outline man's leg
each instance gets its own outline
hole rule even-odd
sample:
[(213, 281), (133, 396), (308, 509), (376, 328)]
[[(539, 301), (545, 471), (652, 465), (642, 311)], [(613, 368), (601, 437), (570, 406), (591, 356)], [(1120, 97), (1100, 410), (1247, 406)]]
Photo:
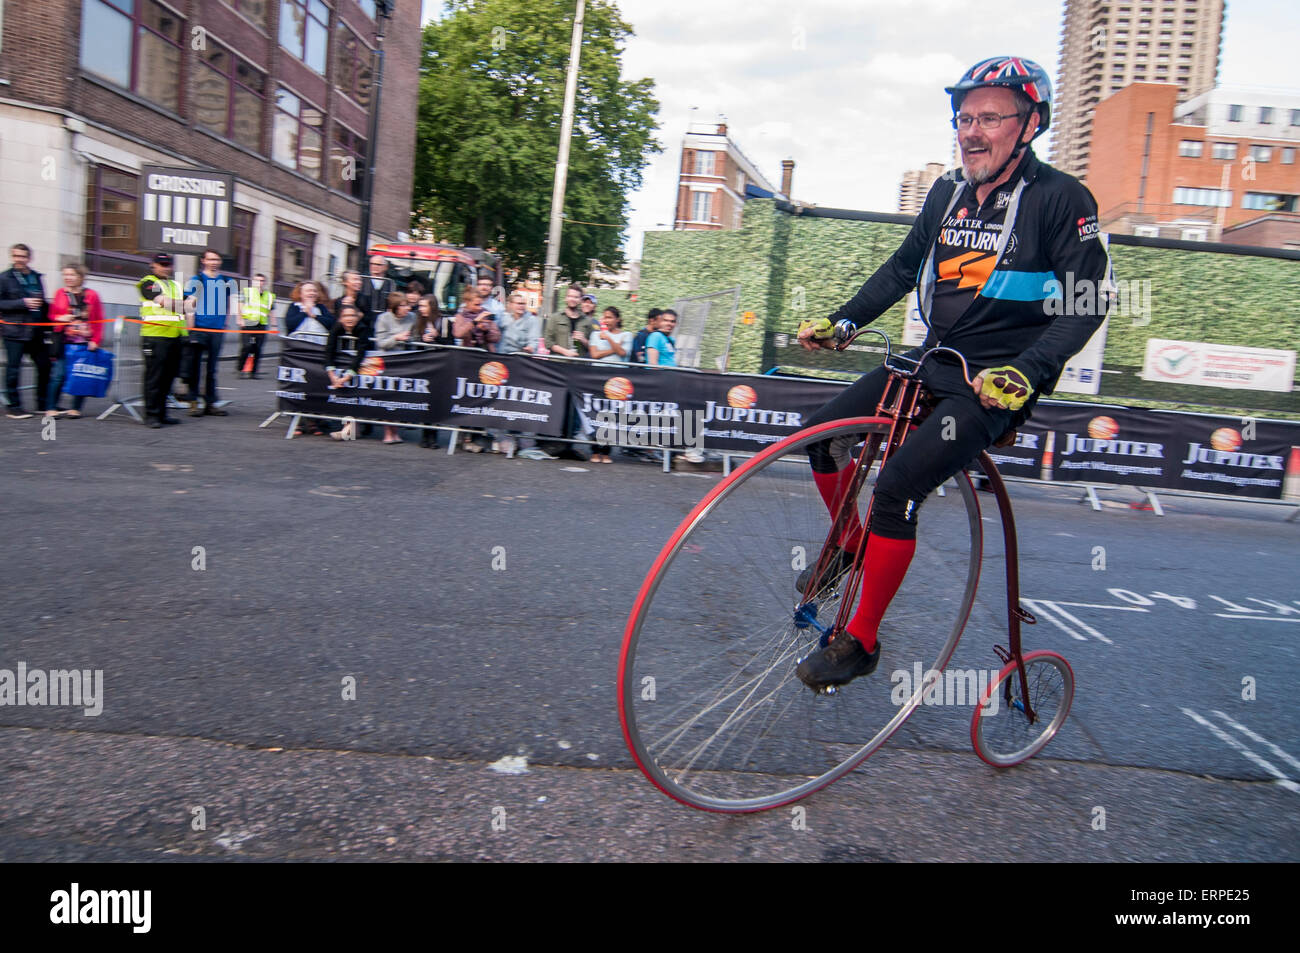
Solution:
[(217, 393), (217, 373), (224, 335), (217, 333), (207, 333), (204, 351), (207, 362), (205, 382), (205, 404), (208, 409), (215, 409), (215, 404), (218, 398)]
[(22, 407), (19, 391), (22, 358), (25, 348), (25, 342), (18, 340), (5, 339), (6, 365), (5, 379), (6, 397), (10, 412), (17, 413)]
[(254, 334), (248, 336), (252, 339), (250, 344), (253, 363), (251, 371), (252, 377), (256, 378), (258, 375), (262, 350), (265, 340), (266, 334)]
[(32, 360), (36, 371), (36, 398), (38, 411), (44, 412), (50, 407), (49, 398), (51, 371), (52, 371), (49, 348), (44, 339), (44, 329), (35, 329), (36, 332), (28, 342), (26, 349)]
[(874, 650), (878, 628), (888, 605), (900, 587), (915, 549), (917, 515), (924, 500), (942, 483), (959, 472), (1004, 432), (1011, 419), (1011, 411), (983, 409), (969, 389), (966, 394), (941, 398), (931, 414), (887, 462), (876, 483), (864, 570), (862, 600), (847, 629), (869, 651)]
[(167, 399), (174, 381), (178, 373), (182, 359), (182, 349), (185, 345), (185, 338), (159, 338), (160, 342), (163, 346), (163, 358), (161, 370), (162, 382), (161, 381), (159, 403), (160, 419), (168, 420), (167, 407)]
[(971, 391), (949, 388), (925, 421), (887, 461), (878, 478), (874, 492), (862, 574), (862, 590), (858, 608), (846, 628), (851, 640), (839, 639), (800, 665), (798, 675), (812, 687), (841, 684), (873, 671), (879, 658), (878, 630), (886, 610), (900, 588), (915, 551), (917, 518), (921, 505), (932, 491), (958, 472), (1003, 433), (1013, 417), (1008, 410), (985, 410)]
[(162, 390), (163, 354), (160, 344), (164, 339), (152, 336), (141, 336), (141, 347), (144, 360), (143, 379), (144, 416), (147, 423), (154, 420), (160, 421), (165, 413), (166, 393)]

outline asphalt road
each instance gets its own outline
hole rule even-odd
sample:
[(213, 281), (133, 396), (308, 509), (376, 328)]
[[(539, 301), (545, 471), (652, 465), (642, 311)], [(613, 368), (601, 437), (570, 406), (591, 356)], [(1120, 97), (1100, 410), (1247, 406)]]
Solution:
[[(58, 422), (52, 440), (37, 420), (0, 422), (6, 565), (0, 668), (102, 670), (101, 713), (70, 707), (0, 706), (0, 860), (278, 859), (1259, 861), (1300, 859), (1300, 713), (1296, 706), (1300, 528), (1278, 506), (1167, 498), (1165, 517), (1128, 507), (1137, 494), (1117, 490), (1097, 513), (1066, 487), (1014, 487), (1027, 597), (1041, 622), (1026, 633), (1027, 647), (1055, 648), (1071, 660), (1079, 689), (1063, 732), (1031, 763), (999, 773), (970, 751), (968, 707), (922, 707), (886, 747), (849, 776), (791, 809), (739, 817), (710, 816), (671, 802), (642, 777), (625, 749), (616, 712), (615, 677), (623, 624), (643, 575), (672, 528), (717, 478), (632, 463), (604, 466), (519, 460), (318, 438), (284, 439), (283, 424), (257, 428), (273, 407), (269, 382), (228, 381), (231, 414), (151, 432), (122, 417)], [(953, 666), (993, 668), (998, 587), (987, 585)]]

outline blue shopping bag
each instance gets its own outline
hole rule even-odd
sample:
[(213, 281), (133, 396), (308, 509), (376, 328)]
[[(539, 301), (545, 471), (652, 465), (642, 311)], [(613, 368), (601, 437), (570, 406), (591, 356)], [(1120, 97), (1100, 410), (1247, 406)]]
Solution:
[(103, 398), (106, 394), (113, 376), (114, 354), (103, 349), (91, 350), (84, 345), (71, 344), (65, 349), (66, 377), (63, 392), (73, 396)]

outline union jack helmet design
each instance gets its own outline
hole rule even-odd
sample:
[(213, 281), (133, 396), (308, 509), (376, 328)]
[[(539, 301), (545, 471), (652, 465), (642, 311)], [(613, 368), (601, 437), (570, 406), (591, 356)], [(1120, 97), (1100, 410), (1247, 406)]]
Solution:
[(1047, 130), (1050, 123), (1052, 93), (1050, 80), (1043, 68), (1033, 61), (1022, 57), (998, 56), (985, 59), (969, 69), (955, 85), (944, 88), (951, 97), (953, 112), (957, 112), (966, 94), (973, 89), (989, 87), (1004, 87), (1023, 94), (1033, 105), (1040, 117), (1040, 122), (1035, 138)]

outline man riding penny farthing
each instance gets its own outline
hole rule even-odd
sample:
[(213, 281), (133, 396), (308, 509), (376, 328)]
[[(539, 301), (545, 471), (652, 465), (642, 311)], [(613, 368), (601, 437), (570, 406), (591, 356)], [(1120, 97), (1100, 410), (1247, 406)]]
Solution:
[[(801, 323), (798, 338), (804, 348), (835, 347), (837, 323), (868, 324), (916, 288), (922, 317), (930, 328), (924, 345), (907, 357), (941, 346), (964, 354), (973, 380), (968, 380), (958, 359), (940, 351), (924, 362), (918, 374), (936, 401), (929, 415), (885, 463), (876, 482), (869, 527), (849, 518), (838, 543), (799, 578), (797, 589), (822, 588), (850, 569), (863, 532), (867, 533), (860, 602), (846, 629), (851, 638), (837, 638), (799, 663), (796, 674), (807, 686), (822, 691), (874, 672), (881, 655), (878, 627), (909, 568), (915, 549), (919, 511), (928, 495), (1029, 416), (1039, 395), (1051, 393), (1068, 359), (1082, 348), (1104, 319), (1109, 259), (1098, 229), (1096, 201), (1082, 182), (1039, 161), (1030, 144), (1050, 126), (1052, 94), (1049, 79), (1038, 63), (1020, 57), (1000, 56), (982, 60), (945, 92), (950, 94), (962, 160), (961, 173), (935, 182), (907, 239), (849, 301), (829, 317)], [(817, 488), (831, 513), (836, 514), (854, 473), (847, 439), (812, 444), (808, 451)], [(859, 380), (809, 418), (808, 425), (874, 414), (889, 375), (883, 366)], [(1096, 295), (1067, 310), (1045, 304), (1072, 280), (1075, 288), (1091, 282)]]

